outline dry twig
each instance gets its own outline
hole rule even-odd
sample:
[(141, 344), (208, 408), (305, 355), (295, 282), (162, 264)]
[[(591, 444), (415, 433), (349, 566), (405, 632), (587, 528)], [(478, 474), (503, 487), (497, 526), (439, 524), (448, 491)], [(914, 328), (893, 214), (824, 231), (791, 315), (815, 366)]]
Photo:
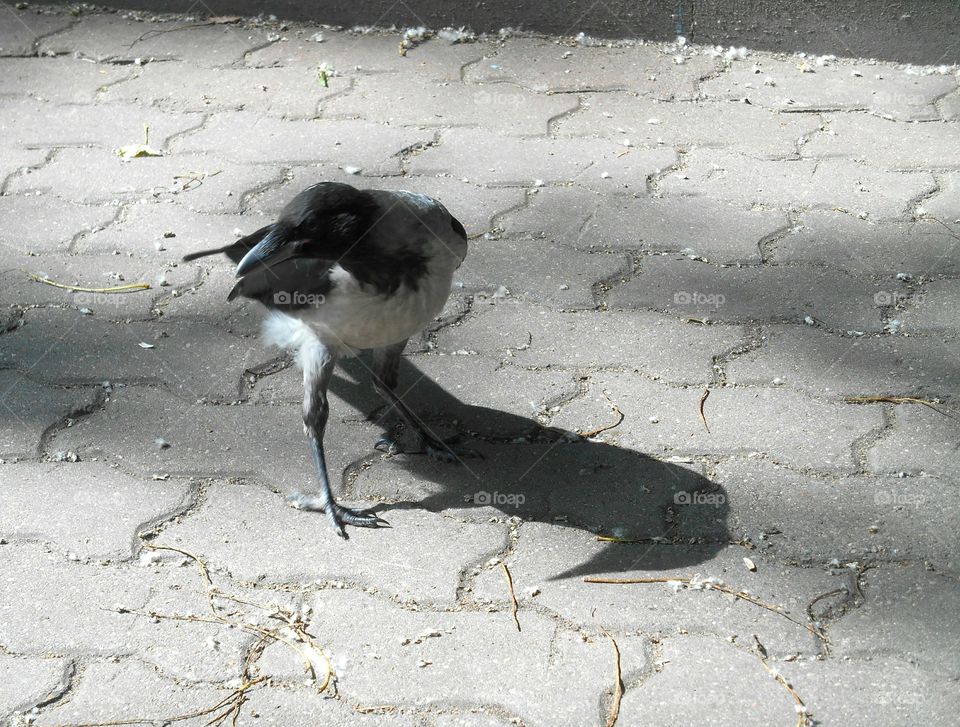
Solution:
[(517, 628), (518, 632), (522, 630), (518, 619), (518, 605), (515, 593), (512, 577), (506, 563), (500, 563), (507, 582), (511, 603), (511, 610), (512, 616)]
[(604, 630), (603, 632), (609, 639), (613, 648), (615, 656), (615, 681), (613, 697), (610, 712), (607, 719), (606, 727), (613, 727), (618, 718), (621, 701), (623, 693), (623, 688), (621, 662), (621, 656), (618, 645), (612, 636)]
[(602, 432), (612, 429), (620, 425), (624, 421), (625, 416), (618, 406), (611, 401), (608, 395), (604, 391), (603, 397), (610, 404), (613, 411), (617, 416), (617, 421), (608, 425), (604, 425), (594, 429), (586, 431), (578, 431), (578, 434), (582, 437), (587, 438), (591, 438)]
[(80, 292), (104, 294), (120, 294), (147, 290), (151, 288), (150, 284), (144, 282), (132, 283), (122, 285), (109, 287), (85, 287), (59, 283), (50, 279), (31, 273), (27, 272), (28, 277), (32, 280), (38, 282), (55, 287), (68, 290), (75, 292)]
[(707, 423), (704, 412), (704, 406), (705, 402), (710, 394), (710, 389), (706, 388), (700, 398), (698, 407), (699, 413), (699, 417), (703, 424), (707, 432), (710, 433), (710, 429)]

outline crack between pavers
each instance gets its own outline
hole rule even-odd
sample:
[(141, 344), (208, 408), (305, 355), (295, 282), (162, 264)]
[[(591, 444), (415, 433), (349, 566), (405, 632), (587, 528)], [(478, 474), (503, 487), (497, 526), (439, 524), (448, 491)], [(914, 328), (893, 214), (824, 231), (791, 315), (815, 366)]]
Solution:
[(590, 287), (591, 297), (596, 311), (608, 311), (608, 299), (610, 292), (629, 283), (640, 273), (639, 257), (626, 251), (607, 251), (599, 250), (594, 252), (587, 252), (588, 255), (614, 255), (622, 258), (621, 266), (611, 273), (592, 283)]
[[(102, 386), (98, 387), (80, 385), (67, 387), (61, 385), (56, 388), (75, 388), (82, 391), (91, 390), (94, 394), (92, 402), (78, 406), (47, 427), (42, 433), (36, 448), (36, 460), (41, 461), (54, 461), (49, 452), (51, 444), (58, 433), (75, 425), (77, 421), (82, 420), (104, 410), (108, 395)], [(26, 378), (26, 374), (21, 374)]]
[(238, 203), (238, 215), (244, 215), (250, 213), (253, 203), (261, 198), (265, 193), (276, 190), (279, 190), (294, 179), (293, 171), (296, 167), (292, 165), (285, 165), (280, 167), (273, 178), (246, 190), (240, 193)]
[[(744, 338), (732, 347), (712, 356), (711, 361), (711, 366), (714, 376), (713, 385), (724, 387), (728, 387), (726, 372), (726, 365), (733, 362), (739, 357), (757, 350), (763, 346), (767, 339), (763, 336), (761, 326), (754, 324), (745, 326)], [(734, 386), (729, 388), (738, 388)]]
[(165, 138), (160, 146), (160, 150), (166, 155), (174, 154), (171, 148), (173, 143), (183, 137), (202, 131), (214, 118), (216, 114), (210, 113), (185, 113), (179, 115), (186, 116), (199, 116), (200, 120), (195, 126), (172, 133)]
[(880, 424), (854, 440), (850, 447), (851, 457), (856, 466), (855, 475), (867, 475), (871, 474), (869, 467), (869, 452), (895, 431), (897, 421), (896, 404), (880, 404), (880, 410), (882, 419)]
[(54, 147), (47, 150), (42, 160), (36, 164), (26, 165), (15, 170), (0, 181), (0, 195), (8, 195), (10, 183), (17, 177), (25, 176), (32, 171), (39, 171), (53, 162), (55, 158), (64, 147)]
[[(116, 226), (124, 219), (135, 202), (125, 202), (115, 206), (117, 207), (112, 219), (102, 224), (96, 224), (91, 227), (85, 228), (73, 234), (63, 251), (67, 255), (72, 255), (77, 253), (77, 246), (82, 239), (89, 235), (95, 234)], [(109, 205), (78, 205), (84, 207), (100, 209)]]

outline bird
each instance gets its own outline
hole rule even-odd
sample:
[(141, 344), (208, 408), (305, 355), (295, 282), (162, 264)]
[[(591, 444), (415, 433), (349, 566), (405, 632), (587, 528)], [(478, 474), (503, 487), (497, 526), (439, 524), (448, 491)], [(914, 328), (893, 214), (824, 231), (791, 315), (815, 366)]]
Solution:
[[(464, 227), (439, 201), (418, 192), (357, 189), (349, 184), (326, 181), (308, 187), (289, 200), (275, 221), (230, 244), (184, 255), (185, 261), (223, 253), (236, 265), (237, 282), (228, 295), (230, 302), (240, 296), (260, 302), (266, 309), (262, 335), (267, 343), (292, 351), (303, 376), (303, 425), (320, 483), (316, 492), (295, 492), (287, 499), (298, 508), (324, 512), (337, 535), (348, 538), (345, 526), (374, 528), (390, 526), (370, 510), (351, 509), (338, 503), (331, 489), (323, 440), (329, 414), (328, 387), (338, 359), (370, 350), (372, 382), (377, 393), (414, 433), (419, 441), (418, 449), (408, 451), (448, 462), (480, 454), (437, 437), (397, 394), (399, 366), (405, 343), (439, 315), (451, 292), (453, 277), (467, 254), (468, 240)], [(386, 433), (374, 447), (393, 453), (404, 451)]]

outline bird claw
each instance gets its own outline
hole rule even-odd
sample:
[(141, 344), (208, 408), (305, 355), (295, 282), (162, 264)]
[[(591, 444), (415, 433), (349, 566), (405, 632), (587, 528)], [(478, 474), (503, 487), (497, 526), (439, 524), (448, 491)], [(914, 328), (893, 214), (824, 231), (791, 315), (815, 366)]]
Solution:
[(396, 441), (391, 437), (384, 435), (375, 442), (374, 449), (390, 456), (396, 455), (402, 453), (402, 450)]
[(291, 495), (286, 499), (294, 508), (325, 513), (338, 536), (344, 539), (349, 539), (343, 525), (370, 528), (390, 527), (389, 523), (385, 520), (368, 511), (351, 509), (340, 505), (335, 502), (324, 502), (322, 498), (316, 495), (307, 494), (298, 492)]

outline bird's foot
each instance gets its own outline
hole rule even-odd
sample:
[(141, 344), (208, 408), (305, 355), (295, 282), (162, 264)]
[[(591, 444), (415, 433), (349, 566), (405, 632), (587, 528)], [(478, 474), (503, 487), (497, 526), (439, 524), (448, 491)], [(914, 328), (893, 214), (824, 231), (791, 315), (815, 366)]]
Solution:
[(358, 527), (373, 528), (390, 527), (388, 522), (368, 511), (351, 509), (340, 505), (332, 501), (326, 501), (318, 495), (297, 492), (291, 495), (287, 499), (292, 506), (298, 509), (321, 512), (326, 514), (338, 536), (345, 539), (349, 538), (343, 526), (348, 525)]
[(459, 446), (455, 443), (459, 441), (459, 434), (445, 440), (432, 437), (421, 437), (420, 449), (412, 450), (403, 449), (395, 439), (385, 435), (375, 443), (374, 448), (389, 455), (404, 454), (424, 454), (432, 460), (449, 463), (469, 458), (483, 458), (483, 454), (472, 448)]

